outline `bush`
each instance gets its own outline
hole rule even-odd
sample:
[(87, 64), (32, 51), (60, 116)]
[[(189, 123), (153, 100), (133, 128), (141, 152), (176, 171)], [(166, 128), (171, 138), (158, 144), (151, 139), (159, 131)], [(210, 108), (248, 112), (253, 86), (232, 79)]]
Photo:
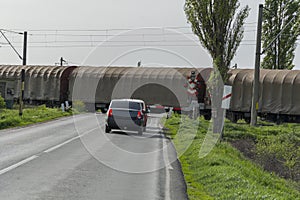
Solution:
[(73, 104), (73, 109), (74, 109), (80, 112), (85, 112), (86, 110), (86, 108), (84, 102), (80, 101), (74, 101)]
[(3, 97), (0, 95), (0, 109), (6, 108), (6, 104)]
[(5, 116), (0, 119), (0, 129), (5, 129), (5, 128), (18, 126), (21, 122), (22, 121), (20, 117), (17, 115), (13, 116), (6, 116), (5, 118)]

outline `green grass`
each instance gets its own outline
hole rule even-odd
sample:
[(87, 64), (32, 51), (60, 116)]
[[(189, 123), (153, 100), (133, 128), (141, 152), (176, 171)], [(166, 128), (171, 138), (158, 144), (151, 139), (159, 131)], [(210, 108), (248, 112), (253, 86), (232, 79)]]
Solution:
[(291, 133), (296, 134), (299, 138), (300, 136), (300, 125), (295, 123), (287, 123), (280, 125), (275, 125), (275, 124), (262, 121), (259, 121), (259, 122), (258, 126), (254, 127), (250, 126), (242, 121), (240, 121), (237, 124), (231, 123), (227, 120), (225, 121), (224, 134), (225, 138), (230, 139), (251, 138), (255, 139), (267, 136), (277, 136), (283, 134)]
[(27, 125), (51, 120), (57, 118), (65, 116), (69, 116), (73, 114), (70, 112), (62, 112), (60, 109), (56, 108), (47, 108), (46, 106), (42, 105), (43, 106), (39, 106), (32, 108), (27, 108), (23, 110), (23, 115), (21, 118), (19, 115), (19, 111), (14, 109), (10, 110), (11, 109), (1, 109), (0, 112), (0, 129), (2, 129), (14, 127)]
[[(255, 161), (260, 164), (266, 168), (270, 168), (271, 172), (275, 167), (274, 166), (270, 166), (270, 162), (278, 164), (277, 168), (281, 168), (273, 171), (278, 174), (289, 178), (295, 180), (300, 180), (300, 124), (292, 123), (286, 123), (281, 125), (277, 125), (270, 123), (264, 122), (260, 122), (259, 126), (255, 127), (252, 127), (247, 124), (243, 123), (238, 124), (234, 124), (227, 121), (224, 128), (224, 140), (231, 141), (243, 139), (251, 139), (255, 145), (255, 152), (256, 154)], [(298, 187), (300, 188), (300, 183), (298, 183)]]
[[(191, 132), (191, 124), (196, 123), (184, 117), (182, 121), (178, 116), (173, 116), (165, 122), (165, 127), (169, 129), (168, 133), (173, 140), (179, 155), (188, 188), (188, 195), (191, 200), (208, 199), (296, 199), (300, 199), (300, 192), (296, 190), (294, 182), (283, 179), (272, 173), (265, 171), (259, 166), (243, 156), (243, 154), (231, 146), (230, 141), (246, 138), (256, 139), (268, 136), (274, 137), (290, 131), (298, 132), (300, 126), (294, 125), (270, 126), (272, 124), (264, 124), (264, 127), (255, 127), (253, 128), (246, 124), (232, 124), (227, 121), (225, 127), (225, 132), (224, 137), (225, 141), (217, 143), (210, 153), (205, 158), (199, 158), (199, 152), (207, 132), (208, 127), (208, 123), (201, 118), (196, 135)], [(190, 145), (186, 148), (187, 141), (191, 141)]]

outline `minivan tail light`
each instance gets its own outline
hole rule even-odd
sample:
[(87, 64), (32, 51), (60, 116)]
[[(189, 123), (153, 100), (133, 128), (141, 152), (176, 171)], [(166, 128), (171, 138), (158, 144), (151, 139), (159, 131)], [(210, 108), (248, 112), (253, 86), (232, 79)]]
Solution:
[(142, 118), (141, 111), (138, 111), (137, 116), (138, 119), (141, 119)]
[(112, 109), (109, 109), (108, 112), (108, 117), (112, 117), (113, 114)]

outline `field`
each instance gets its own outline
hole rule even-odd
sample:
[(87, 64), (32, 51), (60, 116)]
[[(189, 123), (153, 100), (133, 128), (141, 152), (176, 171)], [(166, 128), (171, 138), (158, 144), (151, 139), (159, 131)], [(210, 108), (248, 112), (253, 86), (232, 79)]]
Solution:
[[(209, 124), (202, 118), (197, 121), (193, 121), (184, 116), (181, 120), (179, 116), (173, 115), (170, 119), (166, 120), (165, 127), (170, 137), (172, 138), (179, 155), (188, 188), (188, 195), (191, 200), (206, 199), (300, 199), (299, 182), (300, 125), (296, 124), (285, 124), (278, 126), (268, 123), (262, 123), (257, 127), (251, 127), (242, 121), (235, 125), (226, 120), (224, 131), (224, 137), (222, 141), (217, 143), (206, 157), (200, 157), (199, 153), (204, 141), (207, 142), (207, 132)], [(191, 127), (197, 127), (195, 136)]]

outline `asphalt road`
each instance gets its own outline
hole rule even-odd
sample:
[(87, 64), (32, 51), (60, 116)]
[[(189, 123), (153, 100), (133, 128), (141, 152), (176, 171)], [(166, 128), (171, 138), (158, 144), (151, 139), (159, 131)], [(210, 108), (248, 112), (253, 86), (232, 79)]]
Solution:
[(150, 115), (147, 130), (141, 137), (134, 132), (113, 132), (109, 134), (104, 133), (104, 114), (85, 114), (80, 116), (66, 118), (27, 127), (0, 131), (0, 199), (10, 200), (19, 199), (25, 200), (30, 199), (85, 199), (122, 200), (164, 199), (168, 200), (172, 199), (187, 200), (185, 182), (172, 144), (164, 135), (159, 125), (161, 115)]

